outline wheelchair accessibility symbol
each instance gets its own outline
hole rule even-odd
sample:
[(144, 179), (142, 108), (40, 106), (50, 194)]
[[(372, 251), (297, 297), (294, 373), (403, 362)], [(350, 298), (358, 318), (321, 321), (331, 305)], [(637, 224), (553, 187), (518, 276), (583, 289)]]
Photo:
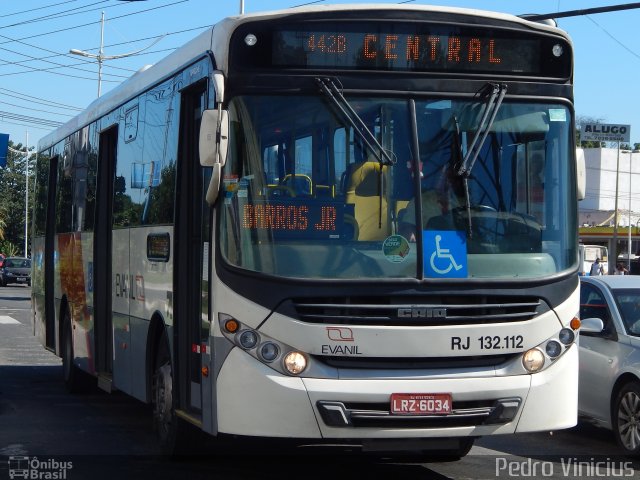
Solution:
[(464, 232), (450, 231), (430, 231), (423, 231), (424, 261), (424, 266), (425, 276), (432, 278), (467, 278), (467, 260), (466, 237)]

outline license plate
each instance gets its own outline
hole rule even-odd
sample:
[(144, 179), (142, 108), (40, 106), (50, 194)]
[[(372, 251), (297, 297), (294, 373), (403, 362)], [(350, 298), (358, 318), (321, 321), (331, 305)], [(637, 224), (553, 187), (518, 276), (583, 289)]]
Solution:
[(26, 281), (26, 277), (17, 277), (17, 281)]
[(452, 410), (452, 404), (451, 393), (420, 394), (391, 394), (391, 414), (418, 415), (428, 415), (449, 414)]

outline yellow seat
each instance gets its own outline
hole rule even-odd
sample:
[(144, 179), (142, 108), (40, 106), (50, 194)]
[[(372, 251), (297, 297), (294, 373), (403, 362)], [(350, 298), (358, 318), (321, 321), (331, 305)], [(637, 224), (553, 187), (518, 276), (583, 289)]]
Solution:
[[(358, 241), (370, 241), (383, 240), (390, 235), (390, 225), (388, 207), (386, 196), (387, 168), (376, 161), (368, 161), (360, 164), (354, 165), (348, 181), (348, 186), (346, 191), (345, 202), (354, 205), (354, 214), (358, 227)], [(379, 184), (381, 168), (383, 185), (382, 192)]]
[(281, 184), (290, 188), (294, 191), (296, 195), (309, 195), (309, 196), (313, 194), (313, 184), (311, 179), (309, 176), (302, 174), (286, 174)]

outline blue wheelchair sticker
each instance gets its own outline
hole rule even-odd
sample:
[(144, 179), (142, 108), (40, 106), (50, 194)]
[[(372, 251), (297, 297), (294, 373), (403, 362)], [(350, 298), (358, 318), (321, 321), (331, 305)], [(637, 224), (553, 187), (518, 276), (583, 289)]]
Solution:
[(433, 278), (466, 278), (468, 275), (467, 262), (467, 252), (466, 235), (464, 231), (444, 231), (424, 230), (423, 235), (424, 271), (426, 277)]

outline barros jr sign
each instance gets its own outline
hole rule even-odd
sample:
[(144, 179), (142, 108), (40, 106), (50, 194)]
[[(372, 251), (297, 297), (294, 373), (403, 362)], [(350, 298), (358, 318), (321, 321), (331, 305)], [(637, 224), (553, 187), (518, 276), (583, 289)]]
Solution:
[(630, 143), (630, 125), (606, 124), (584, 124), (581, 131), (580, 140), (583, 141), (616, 142), (621, 142)]

